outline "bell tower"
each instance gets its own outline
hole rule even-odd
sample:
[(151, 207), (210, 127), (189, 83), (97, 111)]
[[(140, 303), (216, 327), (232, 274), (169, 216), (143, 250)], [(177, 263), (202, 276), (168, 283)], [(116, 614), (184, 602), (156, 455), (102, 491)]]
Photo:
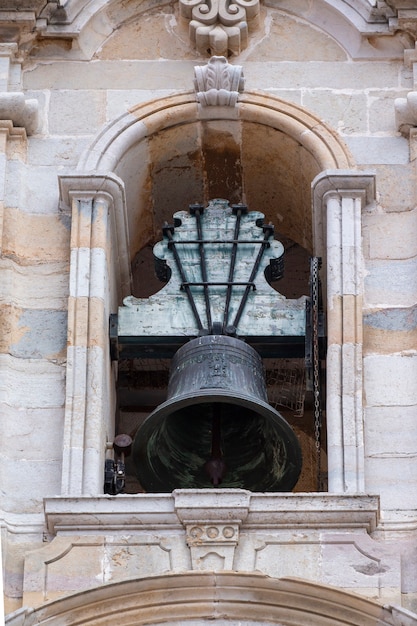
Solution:
[(166, 626), (244, 625), (321, 626), (416, 625), (417, 498), (416, 149), (416, 14), (412, 0), (212, 0), (0, 0), (0, 34), (0, 514), (7, 626), (99, 624)]

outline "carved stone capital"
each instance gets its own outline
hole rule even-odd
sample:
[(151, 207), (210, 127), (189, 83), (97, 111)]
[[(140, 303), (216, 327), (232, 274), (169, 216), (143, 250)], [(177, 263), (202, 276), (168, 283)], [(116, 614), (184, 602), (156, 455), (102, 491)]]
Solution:
[(237, 55), (247, 46), (248, 34), (249, 30), (257, 24), (260, 10), (259, 0), (235, 0), (231, 3), (226, 0), (179, 0), (180, 13), (183, 18), (190, 20), (189, 30), (191, 39), (199, 52), (203, 54), (207, 53), (227, 56), (231, 54)]
[(243, 92), (244, 84), (243, 71), (241, 66), (230, 65), (224, 56), (213, 56), (205, 66), (195, 66), (195, 86), (197, 93), (197, 100), (203, 106), (225, 106), (234, 107), (238, 101), (239, 92)]

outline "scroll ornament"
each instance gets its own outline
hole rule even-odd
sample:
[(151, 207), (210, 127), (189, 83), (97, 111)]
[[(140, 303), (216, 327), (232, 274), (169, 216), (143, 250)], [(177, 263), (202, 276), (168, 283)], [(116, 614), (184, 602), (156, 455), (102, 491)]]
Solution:
[(249, 30), (256, 26), (259, 17), (260, 9), (259, 0), (180, 0), (179, 4), (181, 17), (190, 20), (189, 29), (191, 40), (201, 54), (220, 55), (224, 56), (237, 55), (247, 46)]

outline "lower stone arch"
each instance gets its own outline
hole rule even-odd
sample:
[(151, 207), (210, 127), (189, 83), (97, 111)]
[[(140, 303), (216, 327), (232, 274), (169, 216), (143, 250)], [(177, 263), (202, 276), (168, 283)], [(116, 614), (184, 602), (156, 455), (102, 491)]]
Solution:
[(341, 590), (300, 579), (286, 578), (276, 579), (257, 573), (211, 572), (187, 572), (119, 582), (75, 594), (43, 605), (35, 609), (22, 609), (6, 619), (6, 626), (59, 626), (64, 625), (103, 626), (116, 621), (119, 626), (176, 626), (189, 623), (198, 626), (215, 623), (227, 625), (236, 623), (252, 626), (269, 623), (284, 626), (390, 626), (406, 623), (410, 626), (417, 624), (415, 616), (403, 609), (384, 606), (362, 597)]

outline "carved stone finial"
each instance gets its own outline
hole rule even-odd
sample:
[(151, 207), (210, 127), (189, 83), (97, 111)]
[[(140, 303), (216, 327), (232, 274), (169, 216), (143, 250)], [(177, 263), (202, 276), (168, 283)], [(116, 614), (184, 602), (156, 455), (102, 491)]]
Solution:
[(405, 98), (398, 98), (394, 100), (396, 125), (403, 136), (410, 137), (410, 130), (417, 127), (417, 62), (417, 42), (414, 48), (404, 50), (404, 66), (413, 70), (414, 86), (415, 91), (410, 91)]
[(232, 107), (236, 105), (239, 93), (243, 91), (244, 85), (243, 71), (242, 67), (229, 64), (226, 58), (222, 56), (213, 56), (205, 66), (195, 66), (195, 86), (197, 93), (197, 100), (203, 106), (228, 106)]
[(398, 129), (404, 136), (409, 137), (410, 129), (417, 126), (417, 91), (413, 91), (408, 93), (406, 98), (397, 98), (395, 101), (395, 106), (396, 124)]
[(238, 55), (247, 45), (248, 30), (257, 23), (260, 11), (260, 4), (258, 0), (180, 0), (179, 4), (181, 16), (190, 20), (189, 30), (191, 40), (201, 54), (211, 54), (228, 56), (232, 54)]

